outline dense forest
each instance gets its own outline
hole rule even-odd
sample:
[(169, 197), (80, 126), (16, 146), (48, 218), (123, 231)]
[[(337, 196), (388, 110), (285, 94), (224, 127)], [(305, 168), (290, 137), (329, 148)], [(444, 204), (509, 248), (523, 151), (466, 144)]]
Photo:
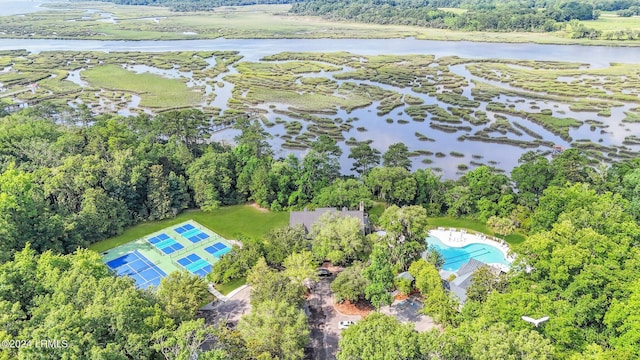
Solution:
[[(304, 15), (317, 15), (331, 19), (383, 24), (391, 24), (412, 25), (447, 29), (471, 31), (528, 31), (547, 32), (561, 29), (563, 23), (573, 20), (590, 20), (598, 17), (599, 12), (591, 3), (574, 1), (568, 2), (548, 2), (539, 5), (531, 2), (471, 1), (458, 1), (450, 3), (443, 1), (430, 2), (426, 1), (418, 2), (410, 0), (388, 1), (357, 0), (352, 1), (311, 0), (296, 4), (292, 7), (291, 12)], [(452, 11), (453, 8), (463, 9), (463, 11)]]
[[(198, 110), (180, 110), (149, 116), (91, 115), (86, 108), (72, 109), (43, 105), (0, 116), (0, 290), (0, 339), (50, 338), (70, 341), (63, 353), (32, 348), (0, 350), (0, 359), (70, 358), (188, 359), (204, 340), (217, 350), (202, 355), (202, 359), (300, 358), (309, 336), (305, 318), (299, 310), (304, 298), (302, 279), (313, 276), (318, 259), (328, 259), (347, 268), (332, 285), (338, 299), (365, 300), (378, 307), (390, 302), (389, 291), (408, 287), (394, 280), (395, 273), (406, 269), (416, 278), (415, 287), (426, 297), (424, 311), (443, 325), (444, 332), (415, 333), (392, 319), (376, 313), (342, 333), (340, 359), (365, 359), (398, 348), (407, 359), (477, 359), (500, 358), (623, 359), (640, 357), (637, 338), (640, 328), (634, 316), (639, 306), (640, 257), (637, 250), (640, 239), (640, 159), (591, 168), (582, 153), (572, 148), (551, 159), (529, 151), (509, 176), (483, 165), (454, 180), (442, 180), (428, 168), (410, 171), (409, 150), (400, 142), (380, 151), (360, 142), (349, 149), (356, 177), (340, 174), (340, 149), (332, 138), (320, 136), (304, 157), (275, 158), (259, 119), (239, 115), (235, 125), (239, 132), (233, 147), (211, 141), (210, 119)], [(169, 218), (192, 206), (207, 209), (251, 201), (275, 211), (319, 206), (354, 207), (362, 200), (368, 208), (377, 200), (387, 203), (385, 212), (370, 219), (387, 234), (363, 237), (357, 224), (328, 217), (307, 236), (300, 228), (280, 228), (224, 256), (209, 277), (216, 283), (243, 276), (255, 287), (252, 296), (253, 311), (233, 329), (204, 327), (193, 315), (207, 295), (202, 280), (179, 273), (164, 280), (156, 292), (137, 291), (132, 280), (112, 276), (97, 254), (82, 249), (91, 243), (116, 234), (138, 222)], [(492, 225), (499, 234), (517, 231), (529, 236), (517, 249), (518, 258), (511, 272), (501, 279), (481, 271), (461, 312), (455, 300), (443, 288), (437, 271), (442, 262), (436, 253), (421, 259), (429, 216), (469, 217)], [(523, 315), (551, 317), (546, 325), (533, 329), (519, 318)]]
[(583, 38), (609, 40), (640, 40), (640, 32), (633, 29), (596, 30), (587, 26), (582, 20), (597, 20), (602, 11), (616, 12), (619, 17), (628, 17), (640, 14), (640, 0), (609, 0), (575, 1), (560, 0), (546, 1), (512, 1), (506, 2), (494, 0), (356, 0), (342, 1), (326, 0), (204, 0), (102, 0), (127, 5), (167, 6), (173, 11), (185, 12), (192, 11), (214, 11), (217, 6), (240, 6), (260, 4), (292, 4), (289, 13), (293, 15), (308, 16), (319, 16), (331, 20), (368, 23), (406, 25), (462, 31), (519, 32), (554, 32), (566, 37), (576, 39)]

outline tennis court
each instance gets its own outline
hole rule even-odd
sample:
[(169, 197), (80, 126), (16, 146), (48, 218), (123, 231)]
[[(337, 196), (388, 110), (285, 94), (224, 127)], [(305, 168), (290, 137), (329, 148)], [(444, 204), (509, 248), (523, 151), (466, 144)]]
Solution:
[(159, 286), (161, 279), (165, 277), (166, 273), (164, 272), (138, 251), (137, 250), (112, 260), (106, 263), (107, 266), (121, 276), (128, 276), (134, 279), (138, 288), (147, 288), (150, 286)]
[(231, 251), (231, 248), (221, 242), (218, 242), (210, 246), (204, 248), (204, 252), (205, 251), (210, 254), (219, 259), (221, 256), (230, 251)]
[(210, 271), (211, 273), (212, 268), (211, 264), (196, 254), (193, 253), (177, 260), (177, 263), (192, 273), (202, 277), (205, 277)]
[(210, 237), (209, 235), (203, 232), (199, 229), (188, 223), (182, 226), (174, 228), (173, 230), (180, 235), (188, 240), (193, 243), (197, 243)]
[(206, 277), (212, 270), (213, 264), (217, 263), (224, 254), (232, 251), (232, 243), (216, 233), (192, 220), (181, 223), (175, 224), (147, 235), (136, 240), (119, 246), (103, 253), (103, 261), (119, 275), (126, 275), (132, 277), (140, 288), (145, 288), (152, 285), (157, 286), (162, 278), (173, 272), (185, 269), (191, 273), (201, 277)]
[(176, 251), (180, 250), (184, 248), (184, 246), (168, 235), (164, 233), (158, 235), (148, 239), (147, 241), (167, 255), (169, 255)]

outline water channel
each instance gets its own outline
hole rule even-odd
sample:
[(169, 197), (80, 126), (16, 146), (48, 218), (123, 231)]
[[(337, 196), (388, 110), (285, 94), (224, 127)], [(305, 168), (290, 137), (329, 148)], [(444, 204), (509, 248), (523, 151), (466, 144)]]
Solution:
[[(636, 63), (640, 61), (640, 48), (523, 44), (429, 41), (406, 38), (401, 39), (247, 39), (184, 40), (176, 41), (117, 41), (6, 39), (0, 40), (0, 50), (24, 49), (34, 53), (46, 51), (97, 51), (112, 52), (129, 51), (152, 52), (213, 50), (219, 51), (232, 50), (243, 56), (242, 61), (258, 61), (265, 56), (287, 51), (306, 52), (334, 52), (345, 51), (362, 55), (387, 55), (418, 54), (479, 59), (494, 58), (587, 63), (591, 69), (606, 67), (613, 63)], [(372, 146), (384, 152), (391, 143), (403, 142), (413, 151), (420, 150), (447, 154), (442, 158), (431, 157), (432, 164), (422, 164), (423, 157), (414, 158), (414, 168), (429, 167), (441, 169), (444, 178), (457, 178), (460, 174), (456, 167), (463, 162), (468, 165), (473, 156), (477, 163), (489, 163), (510, 172), (520, 155), (529, 149), (509, 145), (466, 140), (460, 141), (461, 132), (447, 133), (429, 128), (429, 122), (387, 123), (385, 119), (390, 118), (411, 120), (404, 112), (405, 105), (395, 109), (388, 115), (378, 117), (375, 103), (348, 113), (342, 109), (332, 118), (344, 119), (357, 117), (352, 129), (342, 134), (347, 140), (351, 137), (358, 141), (372, 140)], [(640, 123), (622, 123), (623, 112), (638, 103), (613, 108), (611, 117), (600, 118), (593, 113), (571, 112), (565, 104), (545, 103), (544, 107), (553, 109), (554, 115), (582, 120), (595, 119), (609, 125), (606, 129), (595, 129), (586, 124), (569, 131), (572, 139), (584, 139), (607, 146), (619, 146), (629, 134), (640, 134)], [(192, 86), (205, 86), (205, 94), (216, 96), (208, 105), (223, 108), (232, 94), (233, 84), (224, 80), (224, 76), (238, 72), (232, 67), (230, 71), (213, 79), (193, 79), (190, 73), (136, 65), (128, 69), (135, 72), (152, 72), (168, 77), (181, 77), (189, 79)], [(508, 116), (509, 121), (522, 123), (532, 131), (543, 136), (544, 140), (567, 147), (571, 144), (538, 125), (521, 119)], [(364, 81), (355, 81), (422, 98), (426, 104), (437, 104), (445, 108), (448, 106), (425, 94), (416, 93), (408, 89)], [(280, 148), (284, 140), (278, 137), (286, 132), (282, 123), (266, 129), (275, 136), (272, 141), (281, 157), (290, 152), (301, 155), (305, 151)], [(274, 113), (275, 109), (286, 110), (286, 104), (265, 103), (258, 106), (267, 111), (266, 117), (273, 123), (278, 117), (286, 121), (300, 120)], [(501, 96), (500, 102), (513, 104), (516, 109), (530, 110), (532, 103), (521, 98)], [(451, 71), (470, 80), (474, 78), (463, 65), (450, 66)], [(348, 171), (352, 161), (348, 157), (348, 145), (341, 143), (344, 153), (342, 158), (343, 170)], [(227, 130), (215, 135), (215, 140), (231, 141), (236, 130)], [(86, 87), (78, 72), (74, 72), (66, 79)], [(431, 142), (419, 141), (416, 136), (417, 131), (435, 140)], [(452, 152), (464, 153), (463, 159), (448, 156)], [(309, 74), (304, 76), (325, 76), (330, 78), (332, 74)], [(640, 152), (640, 147), (631, 145), (627, 148)], [(532, 140), (531, 136), (523, 134), (521, 140)], [(135, 97), (131, 103), (135, 107), (140, 99)], [(483, 127), (472, 127), (471, 134)], [(358, 131), (357, 127), (364, 127), (367, 131)], [(469, 87), (463, 89), (468, 97)], [(504, 89), (509, 85), (501, 84)]]

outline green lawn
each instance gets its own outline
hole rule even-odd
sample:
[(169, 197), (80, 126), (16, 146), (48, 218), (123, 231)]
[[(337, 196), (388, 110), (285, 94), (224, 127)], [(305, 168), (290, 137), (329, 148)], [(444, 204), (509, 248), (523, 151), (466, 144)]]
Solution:
[(640, 29), (640, 17), (636, 16), (632, 17), (621, 17), (617, 16), (614, 12), (606, 12), (601, 15), (597, 20), (581, 21), (587, 28), (591, 28), (607, 32), (608, 31), (613, 31), (630, 29), (631, 30), (636, 30)]
[(222, 293), (223, 295), (227, 295), (232, 291), (241, 286), (246, 284), (246, 278), (242, 278), (233, 280), (227, 283), (223, 284), (216, 285), (216, 289)]
[(221, 208), (208, 212), (197, 210), (189, 210), (182, 213), (175, 218), (159, 221), (145, 222), (126, 229), (121, 235), (107, 239), (91, 245), (89, 248), (98, 252), (102, 252), (137, 239), (164, 228), (192, 219), (203, 225), (227, 239), (237, 239), (244, 237), (259, 239), (270, 230), (274, 228), (288, 225), (289, 212), (263, 212), (249, 205), (236, 205)]

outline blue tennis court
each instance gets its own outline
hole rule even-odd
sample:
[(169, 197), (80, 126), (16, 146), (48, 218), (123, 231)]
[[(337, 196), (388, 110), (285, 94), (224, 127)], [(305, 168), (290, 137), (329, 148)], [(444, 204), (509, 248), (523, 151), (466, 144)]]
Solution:
[(173, 229), (177, 232), (177, 233), (186, 238), (193, 243), (197, 243), (210, 237), (209, 235), (203, 232), (197, 228), (190, 224), (186, 224), (184, 225)]
[(164, 233), (162, 233), (154, 237), (148, 239), (147, 241), (167, 255), (171, 254), (176, 251), (180, 250), (184, 248), (184, 246), (171, 237)]
[(206, 276), (212, 270), (212, 266), (205, 260), (201, 258), (196, 254), (192, 254), (177, 260), (178, 264), (179, 264), (186, 269), (192, 273), (202, 277)]
[(150, 261), (143, 255), (137, 251), (135, 251), (112, 260), (106, 263), (109, 268), (113, 270), (120, 276), (128, 276), (134, 279), (138, 288), (147, 288), (150, 286), (159, 286), (161, 279), (165, 277), (166, 275), (163, 271)]
[(226, 253), (232, 250), (231, 249), (231, 248), (221, 242), (218, 242), (214, 244), (203, 249), (210, 254), (211, 254), (217, 258), (219, 258)]

